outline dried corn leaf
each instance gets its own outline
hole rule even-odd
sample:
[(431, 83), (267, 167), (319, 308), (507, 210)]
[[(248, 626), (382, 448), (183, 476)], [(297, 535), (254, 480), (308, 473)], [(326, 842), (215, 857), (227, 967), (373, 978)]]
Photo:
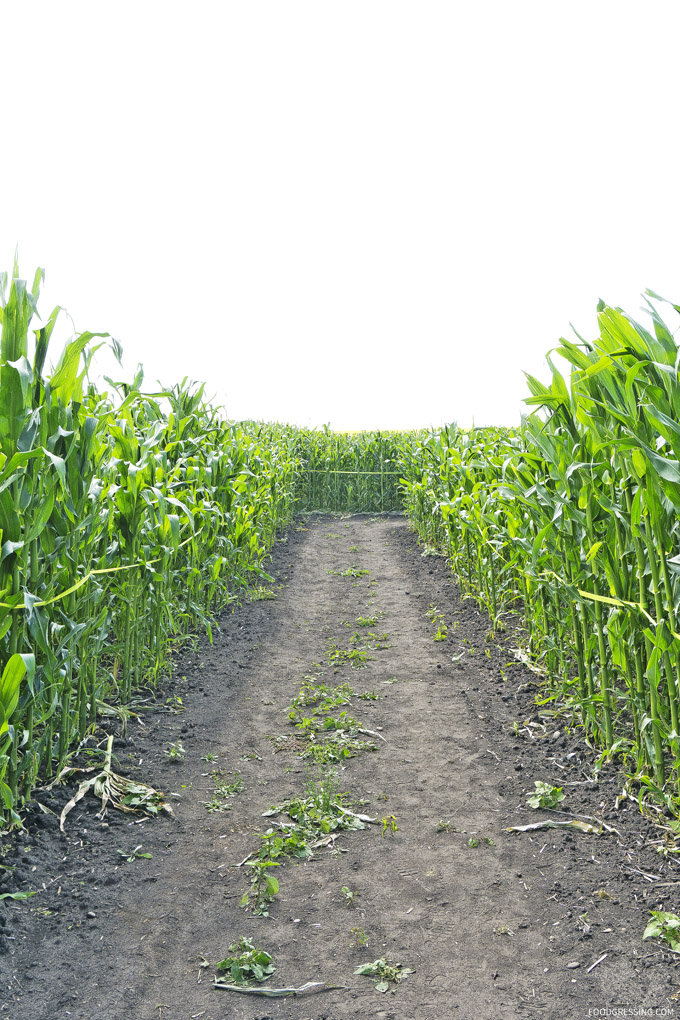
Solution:
[(593, 819), (589, 822), (583, 821), (576, 819), (563, 820), (546, 819), (546, 820), (522, 826), (507, 827), (509, 832), (525, 832), (549, 828), (566, 828), (575, 829), (587, 833), (595, 834), (610, 833), (618, 836), (619, 834), (617, 830), (598, 819)]
[[(109, 803), (115, 808), (124, 812), (133, 813), (140, 810), (152, 815), (158, 814), (161, 810), (173, 815), (172, 808), (163, 801), (163, 794), (147, 784), (121, 776), (113, 772), (111, 765), (112, 758), (113, 736), (108, 738), (103, 769), (82, 783), (75, 794), (63, 808), (60, 818), (60, 829), (63, 833), (66, 818), (70, 812), (90, 789), (101, 801), (101, 809), (98, 817), (102, 817)], [(62, 779), (69, 774), (93, 772), (93, 769), (84, 770), (69, 768), (62, 771), (57, 779)]]
[(328, 985), (324, 982), (308, 982), (297, 988), (291, 987), (278, 989), (249, 987), (229, 984), (216, 980), (213, 982), (213, 987), (225, 990), (235, 991), (244, 994), (259, 995), (267, 997), (284, 997), (301, 995), (306, 992), (314, 990), (321, 991), (329, 991), (335, 989), (343, 989), (347, 986), (336, 986)]

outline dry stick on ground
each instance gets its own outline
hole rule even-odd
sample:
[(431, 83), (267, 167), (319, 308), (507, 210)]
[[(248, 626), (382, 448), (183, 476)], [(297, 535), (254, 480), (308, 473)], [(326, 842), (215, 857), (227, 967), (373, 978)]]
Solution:
[(588, 974), (598, 966), (602, 962), (607, 958), (608, 954), (609, 953), (605, 953), (587, 969), (586, 973)]

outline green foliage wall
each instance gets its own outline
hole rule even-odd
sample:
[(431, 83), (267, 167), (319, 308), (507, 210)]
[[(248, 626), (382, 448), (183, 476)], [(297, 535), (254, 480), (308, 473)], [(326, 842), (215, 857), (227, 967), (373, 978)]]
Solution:
[(102, 394), (86, 383), (95, 337), (87, 332), (68, 343), (52, 375), (45, 374), (48, 346), (59, 308), (36, 331), (29, 351), (29, 329), (36, 312), (42, 274), (39, 270), (30, 290), (14, 269), (13, 278), (0, 277), (0, 662), (4, 671), (0, 687), (0, 814), (11, 815), (22, 797), (28, 797), (39, 772), (49, 777), (92, 728), (109, 701), (130, 702), (139, 688), (170, 668), (170, 653), (200, 626), (210, 631), (212, 619), (261, 566), (277, 530), (291, 519), (299, 467), (294, 430), (274, 426), (226, 424), (202, 399), (202, 390), (184, 384), (159, 395), (122, 385)]
[(572, 707), (590, 735), (606, 752), (622, 755), (632, 777), (666, 803), (677, 796), (680, 766), (678, 719), (680, 668), (680, 393), (678, 344), (657, 310), (660, 299), (650, 294), (651, 330), (616, 309), (601, 304), (598, 311), (599, 334), (592, 342), (561, 340), (557, 351), (571, 371), (565, 379), (551, 359), (552, 379), (547, 386), (530, 376), (528, 404), (537, 409), (517, 431), (444, 429), (414, 443), (403, 459), (407, 510), (423, 537), (445, 549), (460, 580), (487, 610), (496, 627), (511, 613), (521, 617), (530, 651), (546, 673), (547, 697)]

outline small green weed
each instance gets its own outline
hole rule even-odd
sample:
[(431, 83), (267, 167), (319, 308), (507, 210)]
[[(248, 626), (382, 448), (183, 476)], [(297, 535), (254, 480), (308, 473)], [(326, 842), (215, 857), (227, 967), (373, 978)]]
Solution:
[(435, 641), (443, 641), (447, 639), (448, 634), (446, 625), (444, 622), (444, 615), (440, 613), (432, 602), (427, 612), (428, 617), (437, 628), (434, 638)]
[(165, 751), (165, 755), (171, 762), (176, 763), (184, 761), (186, 752), (181, 742), (171, 743)]
[(398, 831), (397, 820), (394, 814), (382, 818), (382, 836), (384, 837), (388, 829), (393, 835)]
[(353, 891), (347, 886), (343, 886), (341, 889), (341, 893), (343, 894), (346, 906), (353, 907), (355, 899), (358, 895), (358, 891)]
[(556, 787), (544, 782), (535, 781), (535, 791), (527, 797), (527, 802), (531, 808), (535, 809), (544, 808), (553, 808), (566, 798), (561, 788)]
[(396, 984), (407, 978), (409, 974), (413, 973), (413, 969), (404, 967), (398, 963), (392, 963), (385, 956), (371, 963), (358, 966), (355, 970), (355, 974), (379, 978), (375, 985), (375, 989), (383, 994), (388, 990), (390, 983)]
[(214, 770), (211, 774), (215, 784), (215, 792), (218, 796), (225, 797), (232, 797), (243, 792), (245, 788), (245, 786), (238, 770), (234, 771), (232, 782), (227, 782), (228, 773), (223, 770)]
[(117, 850), (117, 853), (128, 863), (132, 863), (136, 860), (141, 859), (152, 859), (152, 853), (148, 852), (141, 852), (143, 844), (139, 844), (129, 853), (122, 850)]
[(309, 837), (303, 826), (299, 825), (287, 826), (285, 830), (276, 830), (272, 828), (267, 829), (265, 833), (260, 833), (261, 845), (258, 857), (264, 860), (277, 860), (282, 857), (294, 857), (298, 859), (306, 859), (312, 856), (312, 851), (309, 846)]
[(250, 910), (254, 915), (263, 916), (268, 916), (269, 905), (279, 892), (279, 881), (268, 872), (272, 868), (280, 866), (279, 862), (268, 860), (255, 860), (248, 865), (250, 873), (250, 889), (243, 894), (239, 905)]
[(130, 808), (138, 808), (155, 817), (164, 807), (163, 794), (158, 791), (151, 790), (148, 786), (128, 781), (126, 785), (128, 792), (122, 799), (121, 803)]
[(643, 935), (643, 939), (661, 937), (675, 953), (680, 953), (680, 919), (675, 913), (660, 911), (650, 911), (652, 919), (648, 924)]
[(442, 557), (446, 555), (436, 548), (436, 547), (426, 543), (423, 548), (421, 555), (422, 558), (431, 557)]
[(255, 948), (251, 940), (242, 935), (237, 942), (229, 946), (228, 951), (230, 955), (216, 965), (216, 969), (221, 972), (229, 972), (233, 984), (247, 986), (254, 981), (263, 982), (269, 979), (276, 969), (272, 962), (273, 957), (261, 948)]
[(301, 751), (300, 757), (313, 760), (320, 765), (334, 764), (347, 758), (353, 757), (361, 751), (372, 751), (377, 749), (373, 742), (359, 739), (361, 728), (358, 720), (348, 714), (346, 710), (339, 713), (338, 717), (328, 716), (322, 719), (314, 715), (315, 708), (312, 717), (300, 716), (299, 709), (288, 713), (291, 721), (297, 720), (296, 727), (310, 743)]

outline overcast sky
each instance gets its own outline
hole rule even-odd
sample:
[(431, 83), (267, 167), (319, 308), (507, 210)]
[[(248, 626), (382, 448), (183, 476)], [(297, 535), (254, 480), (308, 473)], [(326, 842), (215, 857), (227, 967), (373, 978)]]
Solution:
[(422, 426), (456, 420), (462, 425), (518, 422), (526, 390), (522, 368), (546, 378), (543, 356), (573, 324), (586, 336), (595, 333), (597, 297), (637, 315), (645, 286), (680, 302), (677, 55), (680, 7), (676, 0), (573, 0), (569, 3), (399, 0), (201, 2), (39, 2), (2, 4), (3, 139), (1, 164), (0, 268), (10, 269), (16, 243), (23, 276), (45, 266), (44, 316), (57, 303), (67, 308), (78, 330), (108, 330), (123, 344), (128, 377), (142, 361), (149, 386), (188, 377), (204, 381), (229, 415), (349, 428)]

